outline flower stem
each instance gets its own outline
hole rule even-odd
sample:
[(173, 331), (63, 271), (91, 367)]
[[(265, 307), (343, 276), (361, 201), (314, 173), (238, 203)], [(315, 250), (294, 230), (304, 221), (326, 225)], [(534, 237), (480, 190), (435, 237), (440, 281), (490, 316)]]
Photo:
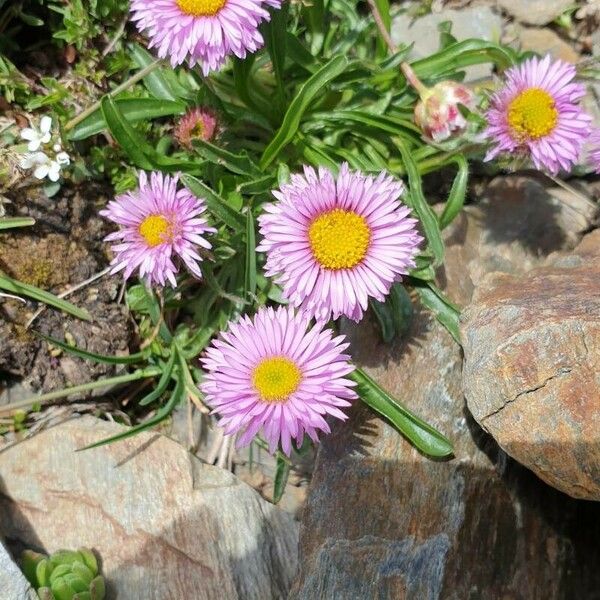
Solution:
[(15, 410), (20, 409), (27, 408), (35, 404), (45, 404), (57, 399), (63, 398), (71, 395), (96, 389), (130, 382), (159, 375), (162, 371), (157, 367), (148, 367), (148, 368), (137, 370), (131, 373), (70, 387), (36, 396), (12, 403), (0, 407), (0, 414), (9, 413)]
[(404, 62), (400, 65), (402, 71), (406, 78), (409, 84), (418, 92), (422, 99), (424, 94), (428, 92), (428, 88), (420, 81), (416, 74), (413, 70), (408, 63)]
[(382, 38), (388, 47), (391, 53), (397, 53), (397, 48), (394, 43), (389, 32), (386, 27), (384, 23), (380, 13), (376, 5), (374, 0), (367, 0), (369, 7), (379, 31)]
[[(157, 59), (139, 71), (106, 95), (110, 96), (114, 96), (128, 89), (140, 80), (159, 67), (162, 61), (161, 59)], [(76, 116), (65, 125), (64, 130), (68, 131), (73, 128), (82, 121), (100, 108), (101, 101), (99, 100)]]

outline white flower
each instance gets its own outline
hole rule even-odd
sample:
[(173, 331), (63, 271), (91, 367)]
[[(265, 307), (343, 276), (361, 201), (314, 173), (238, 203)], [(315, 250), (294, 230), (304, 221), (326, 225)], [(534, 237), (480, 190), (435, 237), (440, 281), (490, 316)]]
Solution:
[(48, 157), (42, 152), (29, 152), (24, 154), (20, 160), (19, 163), (20, 168), (25, 169), (30, 169), (38, 165), (43, 164), (48, 161)]
[(54, 182), (58, 181), (60, 176), (61, 164), (55, 160), (51, 160), (47, 157), (47, 162), (38, 165), (34, 172), (34, 177), (41, 180), (47, 177), (50, 181)]
[(29, 151), (22, 156), (19, 165), (23, 169), (33, 169), (33, 175), (39, 180), (47, 178), (54, 183), (60, 178), (60, 172), (62, 168), (70, 164), (70, 158), (67, 152), (63, 151), (60, 142), (55, 142), (52, 147), (52, 150), (47, 153), (42, 151), (38, 151), (41, 145), (49, 142), (51, 138), (51, 133), (52, 119), (48, 116), (44, 116), (40, 121), (40, 132), (34, 128), (27, 128), (22, 131), (20, 136), (29, 141), (28, 147)]
[(49, 142), (51, 138), (52, 119), (48, 116), (43, 116), (40, 121), (40, 127), (39, 131), (33, 127), (29, 128), (24, 128), (21, 132), (21, 138), (28, 141), (28, 149), (30, 152), (34, 152), (38, 150), (42, 144), (45, 144)]

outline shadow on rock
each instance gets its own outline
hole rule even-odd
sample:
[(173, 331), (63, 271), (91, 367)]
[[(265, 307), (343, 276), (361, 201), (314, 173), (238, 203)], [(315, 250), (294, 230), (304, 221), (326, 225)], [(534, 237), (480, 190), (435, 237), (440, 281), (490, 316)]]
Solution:
[(435, 463), (422, 458), (409, 450), (396, 461), (348, 454), (340, 448), (348, 434), (342, 425), (321, 448), (320, 461), (304, 516), (300, 546), (300, 572), (290, 597), (294, 599), (335, 598), (341, 600), (360, 598), (400, 599), (443, 598), (495, 598), (576, 600), (600, 598), (600, 573), (596, 567), (600, 558), (600, 504), (575, 500), (546, 485), (503, 453), (489, 436), (477, 431), (478, 443), (495, 462), (479, 469), (462, 456), (449, 463)]
[(4, 451), (0, 456), (0, 474), (4, 482), (0, 496), (0, 532), (16, 551), (26, 546), (51, 553), (61, 548), (90, 547), (102, 558), (103, 572), (109, 586), (109, 599), (128, 600), (236, 599), (263, 600), (285, 598), (297, 569), (298, 526), (293, 517), (263, 500), (255, 491), (228, 472), (202, 463), (178, 444), (163, 436), (143, 433), (131, 439), (83, 452), (75, 450), (116, 432), (119, 426), (84, 416), (47, 430)]

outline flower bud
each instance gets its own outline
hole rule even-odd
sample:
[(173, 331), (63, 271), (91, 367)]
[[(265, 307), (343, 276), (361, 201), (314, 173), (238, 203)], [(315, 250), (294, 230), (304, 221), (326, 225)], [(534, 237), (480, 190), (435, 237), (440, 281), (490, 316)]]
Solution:
[(408, 81), (419, 92), (420, 100), (415, 107), (414, 116), (415, 122), (426, 138), (438, 143), (461, 134), (466, 129), (467, 121), (458, 108), (460, 104), (471, 110), (475, 109), (475, 94), (463, 84), (452, 81), (442, 81), (430, 88), (425, 87), (416, 76), (408, 64), (402, 63), (402, 69)]
[(214, 138), (217, 132), (218, 124), (216, 114), (210, 109), (206, 107), (198, 107), (192, 109), (186, 113), (179, 123), (175, 130), (175, 137), (181, 145), (188, 149), (192, 149), (192, 142), (197, 139), (209, 142)]

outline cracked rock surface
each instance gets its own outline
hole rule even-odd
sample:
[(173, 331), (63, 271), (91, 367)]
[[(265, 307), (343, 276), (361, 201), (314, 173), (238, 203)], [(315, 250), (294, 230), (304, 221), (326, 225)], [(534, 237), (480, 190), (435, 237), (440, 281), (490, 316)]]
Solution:
[[(387, 346), (368, 317), (358, 325), (344, 328), (351, 338), (353, 359), (383, 387), (451, 439), (456, 452), (452, 460), (434, 461), (420, 455), (396, 430), (359, 402), (353, 406), (348, 422), (334, 424), (332, 434), (323, 437), (301, 523), (299, 569), (289, 600), (335, 599), (426, 600), (500, 599), (507, 600), (545, 600), (598, 599), (600, 547), (600, 504), (575, 500), (547, 485), (511, 458), (477, 425), (468, 412), (462, 392), (462, 350), (429, 312), (416, 306), (410, 329)], [(464, 307), (490, 272), (523, 273), (544, 263), (549, 254), (575, 248), (595, 217), (595, 206), (578, 196), (568, 196), (531, 178), (501, 177), (485, 187), (478, 205), (468, 206), (445, 232), (446, 259), (437, 279), (452, 300)]]
[(470, 411), (481, 426), (490, 433), (508, 454), (533, 471), (544, 481), (577, 499), (600, 500), (600, 320), (600, 230), (585, 237), (572, 254), (551, 258), (548, 266), (536, 268), (524, 275), (494, 274), (484, 281), (473, 303), (463, 315), (462, 331), (465, 359), (463, 375), (464, 391)]

